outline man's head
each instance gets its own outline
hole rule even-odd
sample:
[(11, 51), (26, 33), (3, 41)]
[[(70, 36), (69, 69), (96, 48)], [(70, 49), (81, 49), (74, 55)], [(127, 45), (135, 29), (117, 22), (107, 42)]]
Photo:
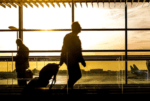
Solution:
[(16, 42), (17, 45), (20, 46), (23, 44), (22, 40), (21, 39), (17, 39)]
[(76, 33), (77, 34), (81, 32), (81, 27), (79, 23), (77, 22), (73, 22), (71, 28), (72, 26), (72, 32)]

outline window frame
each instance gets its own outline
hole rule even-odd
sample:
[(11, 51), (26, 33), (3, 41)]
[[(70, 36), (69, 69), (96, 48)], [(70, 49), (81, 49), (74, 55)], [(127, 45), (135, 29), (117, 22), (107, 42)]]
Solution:
[[(125, 61), (125, 84), (128, 84), (128, 80), (127, 78), (128, 74), (127, 73), (128, 69), (127, 67), (129, 58), (128, 60), (128, 52), (149, 52), (150, 50), (128, 50), (127, 45), (128, 47), (128, 38), (127, 40), (128, 35), (128, 31), (133, 31), (146, 30), (150, 30), (150, 28), (128, 28), (127, 24), (128, 26), (127, 11), (127, 1), (125, 1), (125, 28), (114, 28), (98, 29), (82, 29), (82, 31), (124, 31), (125, 33), (125, 49), (123, 50), (84, 50), (81, 52), (125, 52), (124, 58), (123, 61)], [(18, 28), (20, 29), (14, 30), (0, 29), (0, 32), (4, 31), (8, 32), (7, 31), (9, 32), (10, 31), (17, 31), (21, 32), (28, 31), (44, 31), (45, 29), (21, 29), (21, 27)], [(37, 51), (33, 50), (29, 52), (61, 52), (61, 50), (39, 50)], [(69, 2), (73, 5), (71, 9), (72, 10), (71, 15), (72, 13), (71, 17), (72, 15), (72, 22), (74, 22), (75, 15), (74, 13), (75, 7), (74, 7), (75, 5), (73, 1), (71, 2)], [(71, 29), (46, 29), (47, 32), (48, 31), (71, 31)], [(2, 50), (4, 51), (0, 51), (0, 53), (10, 53), (14, 54), (12, 53), (16, 52), (18, 51), (8, 51)], [(22, 24), (22, 22), (23, 21), (19, 20), (19, 24), (23, 25)], [(19, 9), (19, 15), (20, 15), (20, 11), (21, 12)], [(23, 9), (22, 11), (21, 15), (23, 13)], [(23, 39), (23, 35), (21, 38)], [(22, 16), (18, 17), (20, 18)], [(12, 59), (13, 61), (13, 56)]]

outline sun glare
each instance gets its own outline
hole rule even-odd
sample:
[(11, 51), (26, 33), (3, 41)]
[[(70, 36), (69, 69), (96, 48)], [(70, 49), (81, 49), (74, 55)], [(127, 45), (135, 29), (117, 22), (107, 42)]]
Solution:
[[(39, 6), (39, 8), (38, 9), (35, 5), (32, 9), (29, 5), (29, 8), (23, 7), (23, 28), (28, 29), (42, 29), (42, 31), (24, 31), (23, 39), (24, 43), (28, 46), (30, 50), (61, 50), (64, 36), (69, 33), (71, 32), (69, 31), (53, 31), (54, 28), (55, 29), (71, 29), (72, 19), (72, 11), (70, 6), (66, 3), (65, 2), (66, 6), (65, 8), (61, 2), (59, 8), (58, 5), (54, 3), (55, 7), (54, 8), (51, 4), (48, 8), (44, 3), (44, 7)], [(124, 16), (124, 8), (123, 6), (121, 9), (119, 5), (116, 5), (120, 8), (108, 8), (104, 7), (102, 3), (97, 6), (97, 3), (93, 3), (93, 8), (91, 4), (92, 3), (88, 3), (88, 8), (85, 3), (83, 3), (81, 8), (80, 3), (77, 3), (77, 7), (75, 7), (74, 18), (75, 21), (78, 21), (83, 29), (95, 29), (104, 28), (102, 29), (109, 28), (123, 28), (125, 27)], [(95, 49), (124, 49), (124, 31), (119, 31), (121, 32), (111, 31), (110, 33), (105, 31), (82, 31), (79, 35), (82, 42), (82, 48), (85, 50), (90, 49), (88, 50)], [(14, 26), (18, 29), (18, 8), (10, 8), (8, 7), (4, 8), (0, 7), (0, 13), (3, 14), (0, 18), (0, 22), (2, 23), (0, 27), (3, 29), (8, 29), (9, 26)], [(16, 50), (16, 45), (15, 43), (16, 37), (16, 32), (13, 32), (15, 35), (14, 37), (8, 37), (4, 34), (0, 39), (0, 48), (3, 50)], [(128, 10), (129, 22), (130, 23), (131, 19), (133, 23), (128, 25), (130, 25), (134, 26), (139, 25), (138, 23), (142, 21), (142, 19), (138, 21), (132, 20), (139, 14), (132, 12), (137, 9), (139, 8), (135, 8), (133, 9)], [(145, 16), (148, 16), (149, 13), (144, 12)], [(9, 42), (5, 40), (5, 38), (9, 39)], [(148, 19), (144, 19), (145, 23)], [(7, 45), (11, 43), (14, 43), (11, 45)], [(138, 12), (142, 12), (139, 9)], [(5, 45), (1, 44), (5, 42)], [(145, 26), (141, 24), (140, 24), (141, 26)], [(48, 31), (48, 30), (52, 30), (52, 31)], [(107, 6), (109, 6), (108, 3)], [(146, 23), (144, 24), (147, 25)]]

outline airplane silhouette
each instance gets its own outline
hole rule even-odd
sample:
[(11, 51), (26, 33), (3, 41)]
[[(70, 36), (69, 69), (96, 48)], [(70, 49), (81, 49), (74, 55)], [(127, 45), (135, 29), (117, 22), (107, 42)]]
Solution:
[(134, 74), (132, 76), (128, 76), (129, 80), (130, 78), (139, 79), (150, 79), (150, 71), (149, 73), (150, 69), (150, 62), (148, 59), (146, 62), (147, 68), (148, 70), (147, 71), (139, 70), (137, 66), (136, 66), (134, 63), (132, 67), (130, 64), (131, 72), (131, 74)]

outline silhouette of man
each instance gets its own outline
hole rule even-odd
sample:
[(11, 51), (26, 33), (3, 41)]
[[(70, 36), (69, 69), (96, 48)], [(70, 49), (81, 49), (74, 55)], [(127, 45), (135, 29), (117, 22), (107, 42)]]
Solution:
[(16, 42), (16, 43), (19, 47), (18, 51), (17, 52), (17, 56), (16, 54), (15, 60), (16, 62), (15, 63), (17, 75), (18, 81), (18, 85), (21, 86), (26, 86), (27, 82), (27, 80), (25, 80), (26, 75), (25, 74), (27, 68), (28, 70), (29, 66), (29, 60), (28, 62), (29, 51), (28, 47), (26, 47), (23, 43), (21, 39), (17, 39)]
[[(81, 62), (81, 63), (85, 68), (86, 66), (86, 64), (84, 60), (82, 55), (81, 42), (78, 36), (77, 35), (81, 32), (81, 28), (79, 23), (78, 22), (74, 22), (73, 24), (72, 22), (72, 32), (68, 34), (64, 37), (62, 49), (60, 63), (60, 67), (64, 62), (67, 66), (69, 76), (68, 83), (68, 87), (69, 89), (73, 89), (73, 85), (81, 78), (81, 71), (79, 66), (79, 62)], [(67, 84), (64, 88), (65, 89), (67, 88)]]

